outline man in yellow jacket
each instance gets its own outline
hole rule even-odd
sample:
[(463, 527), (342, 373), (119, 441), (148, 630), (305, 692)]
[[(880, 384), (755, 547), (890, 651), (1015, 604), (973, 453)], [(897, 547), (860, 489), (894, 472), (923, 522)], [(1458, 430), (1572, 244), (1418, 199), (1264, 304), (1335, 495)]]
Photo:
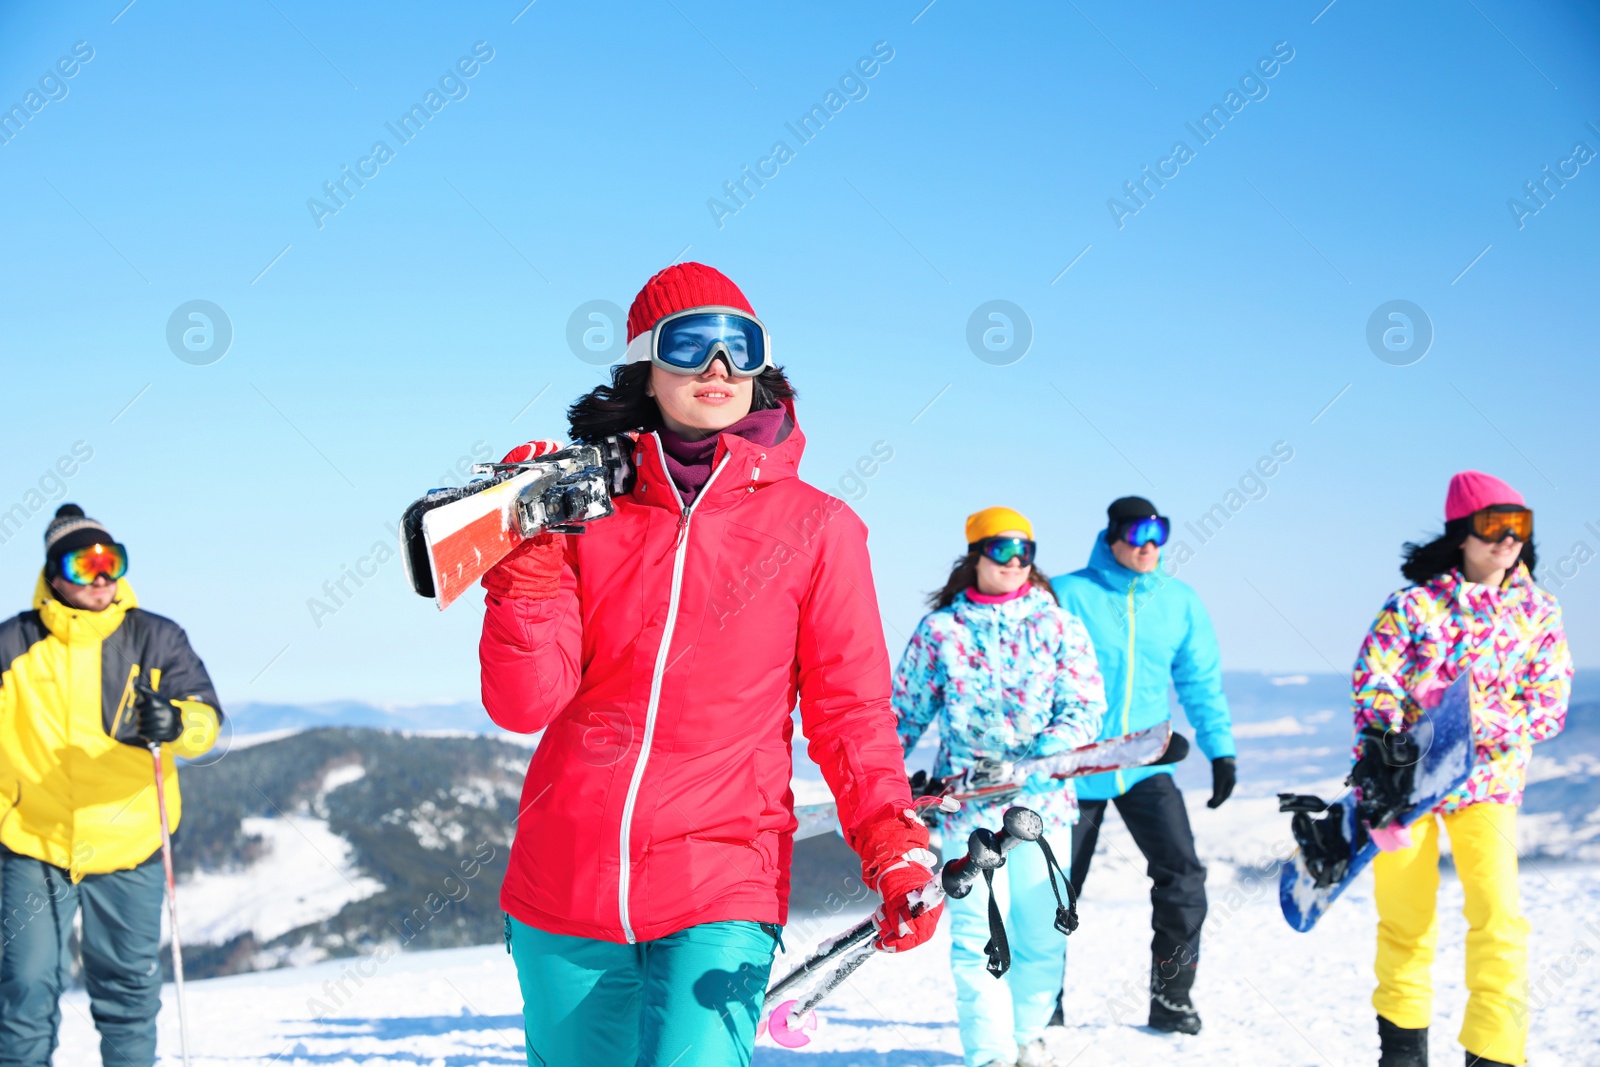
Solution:
[(127, 550), (76, 505), (64, 504), (45, 533), (46, 561), (31, 609), (0, 624), (0, 937), (0, 1067), (48, 1066), (57, 1043), (60, 995), (72, 972), (67, 943), (80, 907), (83, 976), (106, 1065), (149, 1067), (154, 1061), (162, 970), (160, 956), (162, 890), (161, 833), (150, 745), (159, 742), (170, 823), (176, 829), (182, 812), (174, 757), (195, 758), (213, 747), (223, 717), (206, 670), (177, 623), (142, 610), (126, 578)]

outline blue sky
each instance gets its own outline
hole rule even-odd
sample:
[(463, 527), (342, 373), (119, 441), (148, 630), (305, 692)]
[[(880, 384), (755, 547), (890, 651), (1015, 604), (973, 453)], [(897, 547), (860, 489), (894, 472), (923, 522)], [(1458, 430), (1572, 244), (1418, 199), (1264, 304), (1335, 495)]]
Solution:
[[(459, 460), (563, 431), (562, 409), (602, 373), (567, 347), (568, 318), (589, 300), (626, 306), (648, 275), (679, 257), (711, 262), (742, 284), (800, 392), (808, 480), (849, 497), (868, 523), (890, 651), (896, 655), (961, 544), (965, 514), (1001, 502), (1033, 516), (1047, 569), (1080, 567), (1113, 496), (1146, 494), (1182, 526), (1221, 502), (1273, 448), (1292, 451), (1180, 570), (1210, 605), (1230, 668), (1343, 671), (1397, 574), (1398, 545), (1436, 530), (1450, 473), (1480, 467), (1519, 486), (1536, 511), (1545, 575), (1556, 568), (1578, 663), (1600, 661), (1600, 496), (1593, 443), (1600, 167), (1573, 146), (1600, 153), (1600, 28), (1577, 4), (1235, 4), (1223, 13), (1184, 5), (903, 3), (772, 6), (707, 2), (318, 5), (282, 0), (222, 5), (121, 0), (0, 13), (0, 106), (23, 108), (1, 127), (0, 190), (10, 206), (0, 299), (6, 406), (0, 508), (27, 511), (0, 545), (0, 586), (20, 610), (32, 590), (43, 527), (60, 498), (78, 501), (129, 544), (141, 599), (185, 624), (228, 701), (354, 698), (404, 703), (475, 696), (477, 605), (439, 613), (407, 590), (396, 560), (319, 620), (307, 602), (373, 550), (405, 505)], [(227, 354), (204, 365), (179, 360), (167, 343), (168, 318), (194, 299), (220, 306), (232, 328)], [(1390, 300), (1409, 300), (1431, 323), (1431, 347), (1379, 358), (1367, 342), (1369, 317)], [(1032, 345), (978, 358), (967, 339), (973, 312), (995, 299), (1020, 307)], [(432, 103), (425, 128), (404, 141), (385, 125)], [(831, 116), (806, 142), (789, 129), (817, 105)], [(876, 446), (894, 453), (868, 480), (848, 474)], [(723, 190), (748, 168), (770, 175), (733, 202)], [(1209, 138), (1191, 130), (1216, 106)]]

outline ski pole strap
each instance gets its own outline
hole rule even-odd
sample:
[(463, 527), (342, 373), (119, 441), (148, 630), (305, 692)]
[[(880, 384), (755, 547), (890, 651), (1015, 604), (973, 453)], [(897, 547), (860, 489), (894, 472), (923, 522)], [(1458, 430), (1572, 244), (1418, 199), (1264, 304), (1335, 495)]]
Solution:
[(985, 868), (982, 873), (989, 892), (988, 909), (988, 920), (990, 932), (990, 938), (984, 949), (987, 959), (986, 968), (995, 978), (1000, 978), (1009, 970), (1011, 958), (1007, 936), (1003, 925), (993, 887), (994, 868)]
[[(1060, 866), (1046, 838), (1041, 834), (1037, 840), (1042, 851), (1047, 865), (1047, 875), (1057, 903), (1056, 915), (1054, 924), (1056, 929), (1064, 935), (1069, 935), (1078, 928), (1079, 922), (1070, 879)], [(1058, 874), (1066, 891), (1066, 902), (1063, 906), (1062, 891), (1057, 885), (1056, 879)]]

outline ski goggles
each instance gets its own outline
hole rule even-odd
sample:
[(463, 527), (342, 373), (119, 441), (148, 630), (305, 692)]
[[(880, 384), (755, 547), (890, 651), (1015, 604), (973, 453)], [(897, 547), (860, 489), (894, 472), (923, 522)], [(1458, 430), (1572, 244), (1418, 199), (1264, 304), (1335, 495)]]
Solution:
[(126, 573), (128, 561), (125, 546), (118, 544), (96, 544), (67, 552), (60, 558), (59, 573), (71, 583), (85, 586), (92, 585), (98, 577), (103, 576), (113, 582), (119, 579)]
[(1145, 518), (1124, 522), (1116, 539), (1121, 540), (1136, 548), (1148, 544), (1163, 546), (1168, 540), (1170, 533), (1170, 522), (1168, 518), (1159, 516)]
[(1015, 561), (1025, 568), (1033, 564), (1037, 547), (1035, 541), (1018, 537), (990, 537), (968, 546), (969, 550), (977, 552), (991, 561), (1003, 566)]
[(1517, 541), (1525, 543), (1531, 540), (1533, 531), (1533, 514), (1531, 509), (1516, 505), (1494, 505), (1475, 512), (1471, 516), (1473, 536), (1490, 543), (1498, 543), (1508, 535), (1513, 536)]
[(725, 358), (733, 377), (753, 377), (773, 365), (768, 334), (763, 324), (749, 313), (730, 307), (703, 307), (677, 312), (660, 320), (648, 334), (640, 334), (628, 345), (625, 356), (626, 363), (650, 362), (668, 371), (688, 376), (703, 373), (718, 356)]

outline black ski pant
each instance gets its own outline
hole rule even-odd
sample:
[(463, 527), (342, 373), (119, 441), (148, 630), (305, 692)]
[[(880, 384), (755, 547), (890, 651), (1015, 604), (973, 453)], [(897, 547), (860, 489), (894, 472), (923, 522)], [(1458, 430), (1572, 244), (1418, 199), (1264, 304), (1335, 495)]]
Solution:
[[(1144, 779), (1113, 801), (1134, 841), (1147, 860), (1147, 872), (1152, 881), (1152, 959), (1163, 965), (1174, 961), (1191, 975), (1199, 957), (1201, 928), (1208, 910), (1204, 889), (1205, 869), (1198, 858), (1183, 797), (1170, 774), (1158, 773)], [(1075, 898), (1081, 893), (1091, 862), (1108, 801), (1079, 801), (1080, 817), (1073, 829), (1071, 879)]]

